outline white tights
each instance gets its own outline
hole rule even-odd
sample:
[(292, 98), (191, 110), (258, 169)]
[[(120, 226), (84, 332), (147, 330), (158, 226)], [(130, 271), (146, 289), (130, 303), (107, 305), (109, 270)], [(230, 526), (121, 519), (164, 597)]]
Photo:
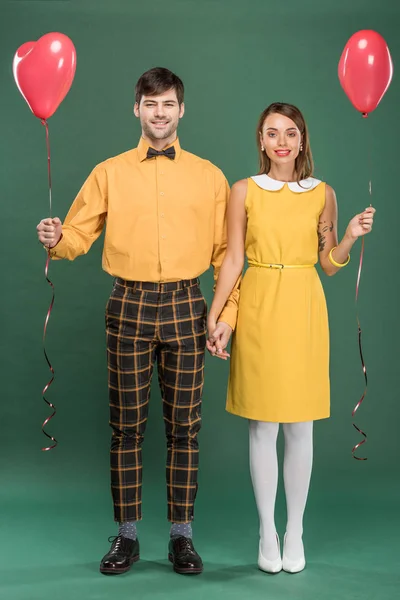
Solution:
[[(284, 465), (283, 469), (287, 511), (287, 519), (285, 551), (287, 556), (296, 561), (303, 553), (302, 535), (303, 529), (303, 516), (306, 504), (312, 468), (313, 452), (313, 421), (294, 423), (283, 423), (285, 443)], [(277, 556), (276, 530), (274, 514), (278, 480), (278, 465), (276, 444), (279, 428), (279, 423), (255, 421), (249, 421), (250, 446), (250, 468), (254, 492), (260, 520), (260, 535), (262, 552), (265, 557), (273, 561)]]

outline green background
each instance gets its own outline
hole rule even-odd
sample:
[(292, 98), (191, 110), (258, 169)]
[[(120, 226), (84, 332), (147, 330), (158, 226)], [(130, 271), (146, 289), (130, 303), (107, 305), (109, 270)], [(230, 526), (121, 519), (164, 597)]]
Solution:
[[(395, 597), (400, 585), (398, 564), (399, 516), (399, 444), (398, 195), (399, 87), (396, 75), (386, 96), (369, 119), (363, 120), (349, 102), (338, 83), (337, 64), (346, 41), (357, 30), (369, 28), (380, 32), (389, 44), (395, 67), (400, 56), (399, 3), (392, 0), (265, 0), (39, 1), (0, 2), (1, 260), (1, 489), (0, 597), (10, 599), (104, 599), (122, 594), (138, 598), (267, 598), (374, 599)], [(17, 47), (50, 31), (62, 31), (74, 41), (78, 57), (76, 78), (69, 94), (50, 122), (54, 214), (63, 217), (82, 183), (95, 164), (136, 145), (141, 132), (132, 112), (134, 84), (142, 72), (154, 66), (166, 66), (180, 75), (186, 85), (186, 112), (179, 131), (183, 147), (216, 163), (231, 182), (256, 173), (255, 127), (259, 114), (271, 101), (288, 101), (301, 107), (309, 125), (317, 175), (335, 187), (339, 204), (339, 231), (343, 233), (349, 218), (369, 205), (368, 180), (372, 177), (377, 226), (367, 239), (359, 306), (369, 383), (367, 396), (356, 421), (368, 433), (367, 462), (354, 461), (350, 451), (359, 438), (352, 426), (351, 412), (363, 390), (354, 303), (359, 245), (353, 250), (351, 265), (334, 278), (323, 277), (331, 323), (332, 418), (315, 424), (315, 465), (304, 529), (308, 568), (300, 575), (271, 577), (256, 570), (258, 525), (248, 470), (247, 422), (224, 412), (228, 364), (207, 357), (204, 399), (200, 483), (194, 528), (195, 543), (206, 564), (203, 576), (189, 579), (174, 574), (165, 558), (168, 535), (164, 482), (165, 447), (160, 397), (154, 380), (144, 456), (144, 519), (139, 528), (143, 559), (125, 576), (107, 579), (98, 573), (98, 562), (108, 547), (107, 536), (115, 534), (109, 490), (108, 461), (109, 437), (105, 356), (104, 311), (112, 281), (101, 269), (101, 242), (97, 242), (89, 254), (73, 263), (52, 263), (50, 274), (56, 288), (56, 301), (48, 329), (47, 349), (57, 377), (47, 396), (58, 409), (47, 429), (60, 441), (56, 451), (41, 453), (46, 440), (41, 431), (41, 423), (49, 413), (40, 394), (49, 377), (42, 346), (43, 325), (51, 295), (44, 277), (45, 256), (36, 239), (35, 225), (48, 214), (47, 175), (44, 127), (32, 115), (13, 82), (11, 64)], [(284, 496), (280, 488), (277, 509), (278, 529), (283, 537), (285, 522)], [(210, 272), (202, 277), (203, 292), (211, 300), (212, 277)]]

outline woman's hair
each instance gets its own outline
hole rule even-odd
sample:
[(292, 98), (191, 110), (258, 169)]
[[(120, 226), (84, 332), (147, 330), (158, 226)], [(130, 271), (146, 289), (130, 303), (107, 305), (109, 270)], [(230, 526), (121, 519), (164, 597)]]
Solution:
[(313, 175), (313, 171), (314, 167), (307, 126), (304, 118), (300, 110), (293, 105), (285, 103), (273, 103), (266, 108), (261, 114), (257, 126), (256, 138), (259, 157), (259, 163), (260, 169), (258, 174), (268, 174), (271, 166), (271, 161), (266, 152), (261, 150), (261, 146), (260, 133), (262, 133), (262, 128), (267, 117), (271, 114), (281, 114), (291, 119), (296, 125), (301, 133), (302, 143), (302, 149), (295, 161), (295, 165), (296, 177), (298, 182)]

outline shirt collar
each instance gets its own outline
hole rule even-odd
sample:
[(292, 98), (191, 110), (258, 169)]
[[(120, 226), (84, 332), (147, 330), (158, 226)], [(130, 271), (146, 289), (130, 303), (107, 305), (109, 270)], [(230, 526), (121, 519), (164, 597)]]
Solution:
[[(148, 148), (149, 150), (150, 144), (142, 137), (141, 137), (137, 148), (139, 161), (142, 162), (146, 160), (147, 154)], [(178, 137), (176, 140), (164, 148), (165, 149), (173, 146), (175, 149), (175, 159), (171, 162), (176, 162), (179, 158), (182, 151)]]
[(299, 182), (285, 182), (276, 180), (270, 177), (266, 174), (254, 176), (250, 178), (261, 188), (268, 191), (277, 191), (283, 188), (286, 183), (289, 189), (293, 192), (302, 193), (310, 191), (319, 185), (321, 181), (313, 177), (309, 177)]

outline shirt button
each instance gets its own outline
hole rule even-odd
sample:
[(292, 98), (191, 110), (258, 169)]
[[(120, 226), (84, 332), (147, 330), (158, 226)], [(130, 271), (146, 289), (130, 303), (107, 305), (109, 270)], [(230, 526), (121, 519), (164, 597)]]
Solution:
[(160, 175), (164, 175), (164, 172), (160, 172)]
[(164, 235), (160, 236), (163, 238), (161, 239), (166, 239), (166, 236)]
[(165, 215), (164, 214), (164, 213), (161, 213), (160, 215), (163, 219)]
[(163, 196), (164, 196), (164, 192), (160, 192), (160, 195)]

